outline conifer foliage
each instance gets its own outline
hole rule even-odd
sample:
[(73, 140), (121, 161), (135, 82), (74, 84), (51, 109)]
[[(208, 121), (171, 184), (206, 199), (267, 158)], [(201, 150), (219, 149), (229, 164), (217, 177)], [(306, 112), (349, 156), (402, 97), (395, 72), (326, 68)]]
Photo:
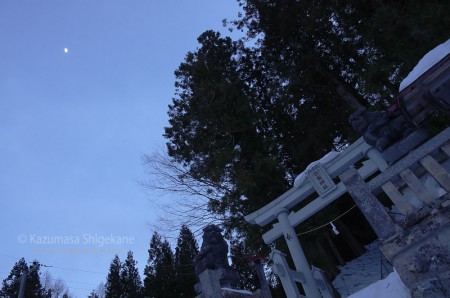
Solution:
[(166, 239), (163, 241), (160, 235), (155, 231), (150, 241), (149, 256), (148, 262), (144, 272), (145, 277), (144, 280), (144, 296), (159, 298), (165, 298), (176, 297), (174, 261), (174, 256), (169, 243)]
[(198, 245), (196, 240), (192, 232), (186, 225), (182, 225), (179, 236), (177, 240), (177, 246), (175, 250), (175, 274), (177, 297), (195, 297), (195, 293), (194, 286), (196, 282), (195, 272), (195, 268), (193, 262), (194, 257), (198, 254)]
[(26, 285), (25, 290), (25, 297), (36, 298), (41, 298), (45, 297), (43, 288), (40, 281), (39, 275), (40, 265), (38, 261), (34, 261), (29, 267), (23, 257), (18, 262), (16, 262), (7, 278), (2, 282), (2, 287), (0, 293), (0, 297), (17, 297), (19, 293), (20, 285), (22, 276), (27, 273)]
[[(146, 297), (161, 298), (184, 297), (195, 297), (194, 285), (196, 281), (193, 260), (198, 251), (198, 246), (193, 234), (187, 226), (183, 225), (181, 229), (177, 242), (177, 246), (174, 254), (168, 241), (164, 239), (156, 232), (152, 235), (148, 252), (149, 254), (148, 262), (144, 270), (144, 279), (142, 284), (137, 266), (137, 262), (134, 260), (132, 251), (128, 252), (127, 257), (123, 263), (116, 254), (111, 263), (105, 286), (105, 298), (117, 298), (130, 297), (137, 298)], [(96, 291), (92, 291), (90, 296), (95, 297), (99, 296)]]
[(232, 268), (239, 272), (240, 280), (239, 287), (245, 289), (254, 291), (260, 287), (258, 278), (255, 271), (252, 267), (251, 258), (253, 252), (246, 246), (244, 241), (236, 237), (230, 241), (230, 255), (232, 263)]
[(109, 298), (136, 297), (137, 298), (143, 297), (142, 292), (142, 284), (140, 276), (137, 267), (136, 268), (137, 262), (133, 259), (133, 254), (130, 250), (124, 263), (122, 263), (117, 255), (114, 258), (110, 266), (110, 269), (107, 277), (107, 281), (105, 287), (105, 297)]
[(123, 289), (121, 283), (120, 275), (121, 267), (121, 263), (119, 257), (116, 255), (110, 265), (109, 274), (108, 272), (107, 281), (105, 287), (105, 294), (106, 298), (120, 298), (123, 292)]
[(142, 297), (142, 284), (140, 276), (137, 267), (136, 268), (137, 262), (133, 259), (133, 254), (130, 250), (125, 261), (122, 265), (120, 276), (120, 280), (122, 285), (123, 292), (126, 297), (135, 297), (137, 298)]

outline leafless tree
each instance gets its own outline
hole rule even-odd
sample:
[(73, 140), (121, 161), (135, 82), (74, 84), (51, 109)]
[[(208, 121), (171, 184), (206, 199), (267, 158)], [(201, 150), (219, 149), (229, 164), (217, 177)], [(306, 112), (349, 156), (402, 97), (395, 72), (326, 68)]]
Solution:
[(98, 296), (100, 298), (105, 298), (105, 286), (103, 282), (101, 282), (95, 290), (95, 292)]
[(187, 165), (180, 164), (160, 150), (156, 150), (153, 154), (144, 156), (143, 161), (149, 175), (149, 180), (141, 183), (148, 192), (152, 203), (162, 212), (157, 222), (151, 226), (160, 232), (164, 231), (168, 238), (171, 232), (178, 231), (182, 224), (186, 224), (195, 232), (201, 231), (203, 227), (211, 223), (220, 224), (226, 220), (225, 216), (211, 212), (209, 206), (210, 202), (219, 201), (226, 193), (230, 192), (231, 187), (229, 183), (217, 183), (192, 176)]
[(61, 297), (64, 293), (66, 291), (67, 287), (66, 283), (60, 278), (58, 278), (53, 282), (52, 291), (52, 296), (53, 298), (57, 298)]
[(41, 281), (46, 292), (50, 290), (51, 290), (51, 297), (54, 298), (59, 298), (66, 294), (71, 298), (71, 294), (69, 293), (69, 289), (65, 281), (60, 278), (54, 279), (48, 271), (45, 271), (42, 277), (41, 276)]
[(52, 287), (52, 278), (50, 272), (47, 270), (46, 270), (41, 277), (41, 282), (43, 286), (43, 287), (46, 291)]

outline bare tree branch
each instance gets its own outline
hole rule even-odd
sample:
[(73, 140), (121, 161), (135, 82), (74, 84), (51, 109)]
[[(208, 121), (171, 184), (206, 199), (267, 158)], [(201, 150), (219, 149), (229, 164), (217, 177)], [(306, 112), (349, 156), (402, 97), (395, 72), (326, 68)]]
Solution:
[(208, 180), (192, 177), (188, 166), (181, 164), (177, 162), (160, 149), (155, 151), (150, 155), (144, 155), (143, 161), (149, 175), (149, 180), (140, 183), (148, 192), (150, 196), (150, 200), (162, 213), (157, 222), (149, 225), (160, 233), (164, 232), (169, 239), (171, 234), (175, 235), (183, 224), (190, 226), (196, 233), (200, 233), (203, 227), (209, 224), (222, 224), (228, 220), (225, 215), (210, 212), (209, 204), (215, 201), (219, 202), (221, 198), (231, 191), (231, 184), (227, 183), (218, 184)]

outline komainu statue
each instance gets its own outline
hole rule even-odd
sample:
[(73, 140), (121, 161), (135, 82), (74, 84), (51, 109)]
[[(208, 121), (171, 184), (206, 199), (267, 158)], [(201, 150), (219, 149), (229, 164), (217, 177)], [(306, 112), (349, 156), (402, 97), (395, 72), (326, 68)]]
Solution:
[(203, 240), (200, 252), (194, 259), (195, 271), (197, 282), (195, 286), (195, 290), (197, 294), (196, 298), (223, 297), (245, 297), (240, 294), (236, 294), (232, 289), (236, 289), (240, 279), (239, 273), (236, 270), (232, 269), (228, 262), (228, 245), (221, 234), (222, 229), (215, 225), (209, 225), (203, 229)]
[(387, 111), (369, 111), (365, 109), (360, 109), (352, 114), (349, 119), (349, 122), (353, 129), (361, 133), (367, 144), (375, 147), (378, 151), (383, 152), (388, 147), (403, 137), (411, 133), (412, 127), (404, 116), (401, 115), (394, 118), (390, 117)]
[(203, 241), (200, 252), (194, 259), (195, 271), (197, 278), (201, 272), (207, 269), (216, 270), (221, 268), (228, 269), (230, 268), (227, 257), (228, 251), (228, 246), (221, 233), (222, 229), (215, 225), (209, 225), (204, 228)]

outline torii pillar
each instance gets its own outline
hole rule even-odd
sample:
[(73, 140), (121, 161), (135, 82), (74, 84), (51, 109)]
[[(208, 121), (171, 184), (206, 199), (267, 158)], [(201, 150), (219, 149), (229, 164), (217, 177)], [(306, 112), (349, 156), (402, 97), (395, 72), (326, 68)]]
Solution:
[(312, 273), (311, 268), (307, 260), (299, 240), (296, 233), (289, 220), (288, 216), (289, 210), (285, 208), (281, 209), (275, 214), (280, 224), (281, 230), (282, 230), (291, 255), (297, 271), (303, 273), (306, 282), (302, 283), (305, 293), (308, 298), (320, 298), (322, 297), (316, 283), (316, 281)]

